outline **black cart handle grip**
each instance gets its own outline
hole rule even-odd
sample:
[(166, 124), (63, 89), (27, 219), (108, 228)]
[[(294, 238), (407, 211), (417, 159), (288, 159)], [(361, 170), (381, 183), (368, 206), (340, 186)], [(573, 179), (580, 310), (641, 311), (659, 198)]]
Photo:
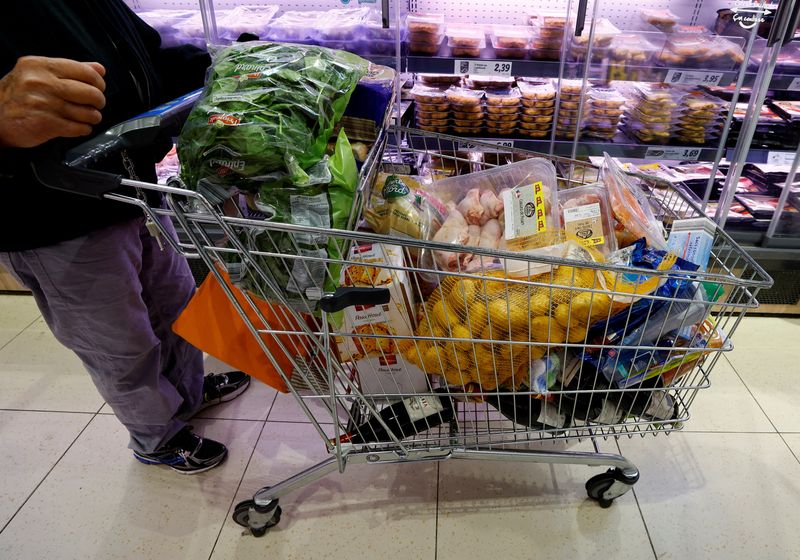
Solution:
[(587, 9), (588, 0), (579, 0), (577, 13), (576, 17), (575, 36), (577, 37), (581, 36), (585, 26), (585, 21)]
[(337, 288), (333, 294), (327, 294), (322, 297), (320, 301), (320, 308), (327, 313), (337, 312), (349, 307), (358, 305), (363, 306), (379, 305), (388, 304), (390, 301), (390, 290), (385, 288), (342, 287), (344, 288)]
[(33, 173), (38, 181), (47, 187), (54, 189), (101, 199), (108, 193), (118, 189), (122, 180), (122, 175), (95, 170), (72, 167), (62, 163), (46, 163), (31, 163)]
[(784, 38), (778, 31), (781, 21), (785, 18), (791, 18), (791, 11), (795, 4), (795, 0), (780, 0), (770, 30), (767, 41), (767, 46), (771, 47), (779, 43), (782, 43)]
[(795, 0), (792, 12), (790, 16), (789, 23), (782, 44), (785, 45), (794, 40), (795, 33), (800, 23), (800, 0)]

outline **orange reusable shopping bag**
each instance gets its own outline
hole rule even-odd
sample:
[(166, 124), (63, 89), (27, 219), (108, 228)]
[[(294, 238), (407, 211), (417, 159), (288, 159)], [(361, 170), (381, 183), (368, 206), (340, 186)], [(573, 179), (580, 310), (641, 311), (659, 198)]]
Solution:
[[(173, 325), (173, 331), (197, 348), (283, 392), (287, 392), (286, 386), (272, 362), (268, 358), (228, 297), (214, 274), (209, 274)], [(222, 267), (216, 266), (235, 295), (236, 299), (256, 328), (291, 331), (299, 331), (300, 327), (292, 312), (282, 305), (256, 298), (252, 293), (248, 294), (268, 324), (264, 324), (239, 288), (235, 287)], [(280, 341), (291, 356), (307, 358), (311, 349), (307, 335), (269, 334), (259, 334), (285, 376), (290, 379), (295, 364), (277, 342)]]

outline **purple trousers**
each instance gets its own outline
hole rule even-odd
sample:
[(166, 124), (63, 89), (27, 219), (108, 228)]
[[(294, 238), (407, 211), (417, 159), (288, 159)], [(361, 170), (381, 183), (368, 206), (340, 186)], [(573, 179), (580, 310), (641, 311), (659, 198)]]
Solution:
[[(204, 369), (202, 353), (172, 332), (171, 326), (194, 293), (195, 283), (186, 260), (166, 243), (163, 252), (144, 226), (144, 218), (137, 218), (92, 233), (86, 236), (39, 249), (0, 254), (0, 262), (32, 291), (40, 311), (56, 338), (80, 358), (101, 394), (130, 433), (130, 448), (151, 453), (176, 434), (202, 403)], [(172, 224), (164, 217), (164, 222), (173, 236)]]

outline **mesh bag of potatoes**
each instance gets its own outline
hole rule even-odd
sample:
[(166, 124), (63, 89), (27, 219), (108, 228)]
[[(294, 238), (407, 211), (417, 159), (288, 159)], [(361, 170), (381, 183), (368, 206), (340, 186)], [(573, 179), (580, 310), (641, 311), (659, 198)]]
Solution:
[[(430, 375), (441, 375), (451, 387), (475, 384), (488, 391), (501, 387), (514, 389), (527, 384), (531, 362), (543, 357), (548, 349), (566, 343), (581, 343), (585, 342), (588, 325), (620, 310), (625, 304), (612, 303), (612, 298), (604, 292), (595, 270), (579, 266), (560, 266), (548, 272), (522, 280), (507, 278), (504, 271), (485, 271), (469, 277), (448, 276), (421, 307), (415, 337), (430, 337), (434, 340), (405, 340), (399, 345), (403, 355)], [(449, 337), (456, 340), (436, 340)]]

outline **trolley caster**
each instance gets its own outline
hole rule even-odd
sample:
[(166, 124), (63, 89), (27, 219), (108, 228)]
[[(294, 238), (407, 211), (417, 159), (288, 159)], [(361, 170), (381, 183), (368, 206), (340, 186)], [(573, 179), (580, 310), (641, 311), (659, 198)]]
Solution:
[(251, 534), (255, 537), (261, 537), (265, 535), (267, 530), (275, 526), (280, 522), (282, 511), (276, 498), (266, 506), (257, 506), (253, 500), (246, 500), (241, 502), (236, 505), (232, 516), (234, 521), (239, 525), (250, 529)]
[(613, 500), (627, 493), (639, 479), (639, 475), (638, 471), (632, 471), (636, 474), (630, 476), (625, 474), (622, 469), (616, 468), (597, 475), (589, 479), (585, 485), (589, 498), (597, 501), (602, 508), (607, 508), (611, 506)]

